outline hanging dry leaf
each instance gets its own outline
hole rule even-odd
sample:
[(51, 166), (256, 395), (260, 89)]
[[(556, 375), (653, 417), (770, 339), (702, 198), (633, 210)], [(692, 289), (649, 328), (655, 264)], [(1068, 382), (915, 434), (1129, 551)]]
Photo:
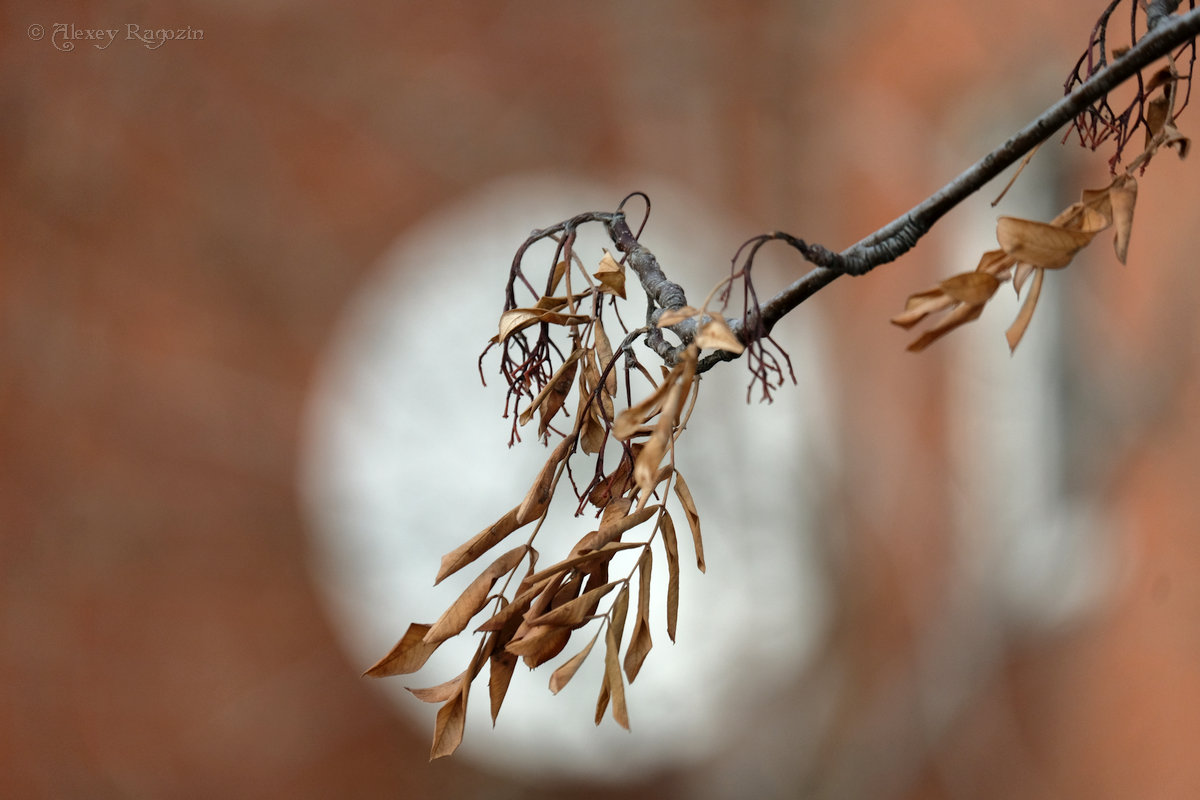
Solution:
[(467, 673), (465, 671), (449, 680), (434, 687), (417, 688), (405, 687), (409, 692), (420, 701), (428, 703), (443, 703), (461, 693), (463, 680)]
[(709, 348), (741, 354), (746, 349), (733, 333), (724, 319), (717, 317), (713, 317), (701, 325), (693, 341), (698, 348)]
[(420, 669), (437, 648), (438, 644), (429, 644), (424, 641), (424, 636), (432, 626), (425, 624), (412, 623), (404, 635), (391, 651), (364, 672), (364, 676), (379, 677), (413, 673)]
[(598, 269), (593, 275), (601, 284), (602, 290), (624, 299), (626, 298), (625, 287), (625, 274), (624, 267), (618, 262), (613, 257), (609, 252), (605, 250)]
[(568, 325), (585, 324), (592, 318), (588, 315), (576, 314), (564, 314), (541, 308), (519, 308), (503, 312), (500, 319), (498, 335), (491, 340), (498, 343), (505, 341), (508, 337), (537, 323), (543, 322), (555, 325)]
[(682, 307), (674, 309), (666, 309), (660, 315), (657, 322), (657, 327), (669, 327), (676, 324), (699, 315), (701, 311), (689, 305), (686, 305)]
[(649, 628), (650, 583), (652, 568), (652, 552), (648, 546), (640, 557), (638, 566), (639, 584), (638, 613), (623, 664), (625, 673), (630, 684), (634, 681), (645, 659), (652, 647), (652, 640)]
[(554, 671), (551, 676), (549, 686), (551, 692), (556, 695), (570, 681), (589, 654), (599, 635), (598, 631), (583, 650), (573, 656)]
[(1109, 194), (1112, 218), (1115, 229), (1114, 249), (1118, 259), (1122, 264), (1126, 263), (1138, 186), (1136, 179), (1130, 175), (1122, 175), (1115, 179), (1109, 190)]
[(691, 530), (697, 561), (697, 567), (701, 573), (706, 571), (700, 528), (700, 519), (691, 493), (682, 475), (677, 472), (674, 489), (683, 508)]
[(558, 575), (585, 564), (597, 563), (610, 560), (618, 552), (643, 545), (638, 542), (612, 542), (598, 549), (563, 560), (533, 575), (538, 580), (548, 577)]
[[(607, 508), (599, 529), (582, 538), (573, 552), (599, 549), (619, 540), (624, 533), (649, 519), (662, 507), (656, 504), (643, 507), (630, 514), (625, 513), (629, 508), (630, 498), (620, 498)], [(608, 512), (613, 508), (617, 508), (615, 512)]]
[(668, 578), (666, 620), (667, 632), (671, 641), (675, 642), (675, 637), (679, 600), (679, 584), (680, 576), (677, 538), (672, 519), (665, 509), (660, 518), (659, 523), (668, 569)]
[(447, 577), (475, 560), (481, 555), (526, 523), (517, 521), (521, 505), (512, 509), (491, 526), (443, 557), (435, 581), (435, 586)]
[(576, 348), (557, 370), (527, 408), (523, 410), (519, 418), (519, 423), (523, 425), (527, 424), (536, 410), (541, 412), (538, 435), (543, 437), (550, 422), (562, 407), (574, 381), (578, 361), (586, 352), (581, 348)]
[(1035, 274), (1033, 282), (1018, 315), (1006, 332), (1006, 338), (1011, 351), (1015, 350), (1025, 333), (1031, 320), (1039, 298), (1045, 273), (1045, 270), (1037, 269)]
[(613, 435), (618, 439), (624, 441), (639, 431), (642, 425), (658, 413), (673, 384), (672, 380), (674, 373), (669, 372), (651, 395), (635, 405), (630, 407), (617, 416), (613, 429)]
[(617, 468), (595, 486), (589, 494), (588, 502), (599, 508), (605, 508), (616, 499), (624, 496), (632, 486), (632, 466), (633, 462), (630, 458), (623, 456)]
[(518, 508), (516, 518), (519, 525), (523, 525), (541, 517), (548, 508), (552, 497), (555, 478), (559, 465), (569, 454), (572, 440), (568, 437), (560, 441), (545, 462), (533, 484)]
[(1016, 260), (1042, 269), (1055, 269), (1067, 266), (1077, 252), (1090, 242), (1098, 228), (1091, 230), (1072, 230), (1050, 224), (1010, 217), (1001, 216), (997, 225), (997, 238), (1003, 250)]
[(491, 718), (494, 725), (510, 684), (518, 657), (505, 649), (500, 649), (490, 655), (489, 691)]
[(427, 644), (437, 644), (461, 632), (475, 615), (482, 610), (496, 580), (514, 569), (527, 554), (527, 545), (522, 545), (503, 554), (484, 570), (443, 614), (425, 635), (424, 640)]
[(614, 633), (614, 629), (611, 625), (606, 634), (605, 684), (611, 696), (613, 719), (626, 730), (630, 728), (624, 693), (624, 687), (619, 660), (619, 635)]
[(470, 681), (464, 678), (461, 682), (461, 689), (439, 709), (435, 723), (435, 730), (430, 757), (430, 761), (452, 754), (462, 742), (469, 685)]
[(600, 600), (609, 592), (622, 582), (613, 581), (589, 590), (574, 599), (545, 613), (530, 621), (531, 626), (565, 626), (571, 628), (577, 628), (594, 614)]
[(533, 669), (558, 655), (566, 645), (571, 635), (571, 629), (566, 627), (538, 625), (532, 628), (524, 635), (508, 643), (505, 648), (515, 655), (522, 657), (527, 667)]
[(527, 585), (524, 581), (521, 588), (519, 588), (513, 601), (508, 603), (490, 618), (477, 628), (476, 632), (493, 632), (502, 630), (510, 624), (513, 620), (522, 616), (529, 607), (534, 598), (542, 592), (550, 581), (550, 577), (545, 577), (537, 582)]

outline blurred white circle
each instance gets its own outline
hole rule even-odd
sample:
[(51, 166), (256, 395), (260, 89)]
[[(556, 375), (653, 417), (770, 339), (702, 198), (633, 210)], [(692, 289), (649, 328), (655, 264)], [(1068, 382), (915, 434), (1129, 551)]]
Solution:
[[(326, 354), (310, 402), (301, 481), (311, 529), (314, 573), (348, 652), (364, 669), (389, 650), (412, 622), (433, 622), (489, 559), (432, 586), (440, 557), (519, 503), (548, 453), (530, 430), (521, 445), (507, 449), (510, 421), (501, 419), (504, 392), (493, 354), (483, 361), (488, 385), (482, 388), (476, 361), (502, 310), (504, 282), (516, 249), (528, 232), (586, 210), (611, 210), (622, 193), (610, 187), (546, 176), (503, 180), (434, 213), (400, 237), (354, 297)], [(472, 689), (464, 744), (458, 755), (527, 777), (574, 774), (614, 781), (708, 757), (757, 721), (763, 709), (803, 668), (825, 624), (825, 602), (812, 545), (830, 422), (817, 351), (819, 325), (808, 312), (783, 335), (802, 385), (784, 387), (774, 405), (745, 405), (747, 372), (739, 362), (706, 373), (696, 412), (678, 447), (677, 463), (692, 489), (702, 518), (708, 574), (698, 573), (679, 513), (682, 572), (679, 623), (675, 645), (665, 636), (665, 564), (658, 548), (651, 620), (654, 647), (627, 694), (632, 733), (606, 719), (598, 728), (592, 723), (604, 659), (602, 642), (569, 685), (556, 697), (546, 688), (553, 668), (585, 645), (593, 630), (577, 633), (561, 656), (531, 674), (520, 664), (494, 730), (490, 724), (485, 670)], [(643, 240), (697, 304), (724, 274), (731, 254), (745, 236), (693, 201), (660, 187), (650, 192), (656, 204)], [(423, 704), (401, 688), (438, 685), (463, 671), (478, 641), (466, 634), (444, 644), (418, 674), (379, 681), (400, 710), (431, 733), (437, 706)], [(591, 517), (572, 518), (570, 493), (558, 502), (536, 543), (547, 565), (597, 522)], [(585, 230), (575, 251), (598, 262), (603, 242)], [(624, 322), (639, 325), (645, 301), (632, 290)], [(551, 257), (539, 250), (526, 263), (531, 274)]]

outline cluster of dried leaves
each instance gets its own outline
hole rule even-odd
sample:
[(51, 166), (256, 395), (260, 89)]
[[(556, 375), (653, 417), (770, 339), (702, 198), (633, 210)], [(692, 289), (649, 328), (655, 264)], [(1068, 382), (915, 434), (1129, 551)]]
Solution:
[[(699, 515), (688, 485), (675, 466), (674, 449), (695, 404), (699, 385), (697, 366), (700, 347), (741, 347), (723, 319), (689, 307), (664, 313), (656, 322), (661, 328), (695, 316), (699, 333), (673, 368), (659, 367), (657, 376), (638, 362), (631, 343), (652, 329), (632, 330), (614, 350), (603, 323), (604, 311), (625, 295), (625, 266), (606, 251), (597, 270), (589, 274), (573, 251), (574, 231), (570, 226), (534, 234), (559, 243), (544, 294), (533, 291), (520, 268), (520, 252), (510, 280), (509, 301), (491, 345), (503, 348), (502, 371), (510, 387), (505, 414), (513, 416), (513, 437), (536, 417), (538, 439), (558, 441), (522, 501), (481, 532), (443, 557), (436, 583), (479, 560), (517, 531), (528, 529), (526, 541), (494, 557), (433, 624), (412, 624), (392, 650), (365, 673), (377, 677), (412, 673), (421, 668), (440, 644), (462, 633), (479, 617), (474, 629), (481, 639), (465, 671), (439, 686), (409, 690), (422, 701), (442, 704), (436, 718), (431, 759), (451, 754), (462, 742), (469, 689), (486, 664), (493, 723), (503, 702), (518, 659), (533, 669), (560, 655), (575, 634), (594, 624), (595, 631), (581, 648), (553, 670), (548, 686), (555, 694), (569, 682), (603, 634), (605, 667), (596, 708), (597, 725), (611, 704), (613, 719), (629, 728), (624, 683), (634, 681), (653, 644), (649, 622), (653, 545), (657, 541), (667, 568), (666, 633), (674, 641), (678, 614), (680, 570), (675, 520), (666, 505), (672, 494), (690, 528), (698, 569), (705, 570)], [(577, 501), (576, 514), (593, 513), (600, 521), (559, 560), (542, 568), (534, 542), (564, 476), (568, 477)], [(637, 551), (627, 575), (610, 575), (615, 554)], [(534, 294), (533, 302), (516, 308), (514, 286), (523, 284)], [(577, 479), (571, 456), (593, 465), (587, 480)], [(648, 395), (633, 404), (633, 385), (648, 386)], [(630, 636), (624, 639), (634, 593), (636, 604)], [(624, 393), (624, 409), (617, 413), (616, 400)], [(573, 393), (575, 414), (567, 413)]]
[(1176, 105), (1181, 81), (1173, 62), (1142, 83), (1147, 98), (1144, 120), (1146, 139), (1144, 151), (1121, 170), (1105, 188), (1084, 191), (1080, 199), (1047, 223), (1004, 216), (999, 218), (996, 231), (1000, 248), (984, 253), (975, 270), (950, 277), (932, 288), (909, 296), (903, 312), (890, 319), (894, 324), (909, 329), (933, 313), (948, 312), (908, 345), (908, 351), (920, 351), (958, 327), (979, 317), (984, 307), (1004, 282), (1011, 280), (1018, 296), (1029, 277), (1033, 277), (1019, 313), (1005, 334), (1011, 350), (1016, 348), (1027, 330), (1039, 299), (1046, 270), (1063, 269), (1099, 232), (1113, 227), (1115, 254), (1122, 264), (1126, 262), (1137, 192), (1136, 172), (1143, 169), (1161, 148), (1175, 148), (1180, 158), (1186, 157), (1190, 143), (1175, 125)]

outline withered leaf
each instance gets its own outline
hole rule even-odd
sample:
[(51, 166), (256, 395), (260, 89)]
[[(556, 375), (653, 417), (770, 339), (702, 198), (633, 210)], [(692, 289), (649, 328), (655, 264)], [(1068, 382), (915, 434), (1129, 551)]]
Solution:
[(417, 699), (427, 703), (441, 703), (445, 702), (461, 692), (462, 684), (467, 672), (465, 671), (447, 681), (432, 687), (418, 688), (404, 687)]
[(519, 423), (523, 425), (527, 424), (535, 411), (541, 411), (541, 420), (539, 426), (539, 435), (543, 435), (551, 420), (561, 408), (574, 380), (578, 361), (586, 352), (581, 348), (576, 348), (557, 370), (527, 408), (523, 410), (519, 418)]
[(625, 286), (625, 273), (624, 268), (606, 249), (597, 270), (593, 275), (600, 283), (604, 290), (621, 298), (626, 299)]
[[(603, 326), (602, 320), (597, 319), (595, 325), (595, 352), (598, 359), (599, 368), (602, 374), (612, 361), (614, 355), (610, 343)], [(615, 369), (609, 369), (605, 379), (605, 384), (604, 388), (608, 395), (608, 406), (607, 410), (608, 418), (612, 418), (613, 412), (611, 404), (611, 397), (617, 392), (617, 377)]]
[(972, 305), (981, 305), (987, 302), (993, 295), (1001, 283), (996, 277), (986, 272), (975, 271), (957, 275), (943, 281), (939, 285), (940, 289), (950, 298), (957, 302), (966, 303)]
[(1119, 261), (1125, 263), (1129, 245), (1138, 186), (1136, 179), (1130, 175), (1121, 175), (1114, 181), (1109, 191), (1113, 222), (1115, 228), (1114, 249)]
[(659, 522), (662, 539), (667, 561), (668, 577), (666, 620), (668, 636), (674, 643), (677, 621), (679, 598), (679, 586), (680, 574), (677, 538), (672, 519), (669, 514), (664, 510)]
[(569, 269), (569, 263), (565, 260), (557, 263), (550, 281), (549, 290), (551, 294), (557, 290), (559, 285)]
[(489, 691), (491, 715), (494, 726), (512, 678), (517, 660), (517, 656), (504, 649), (500, 649), (490, 655)]
[(549, 456), (516, 512), (516, 520), (521, 526), (539, 518), (546, 512), (552, 498), (555, 476), (560, 462), (568, 455), (572, 442), (570, 437), (563, 438)]
[(427, 624), (412, 623), (404, 635), (391, 651), (363, 673), (365, 676), (380, 677), (413, 673), (420, 669), (437, 648), (438, 644), (429, 644), (424, 641), (424, 636), (432, 626)]
[(1073, 230), (1042, 222), (1001, 216), (997, 225), (997, 239), (1006, 253), (1019, 261), (1044, 269), (1055, 269), (1067, 266), (1076, 253), (1090, 242), (1096, 231)]
[(1045, 273), (1043, 269), (1037, 269), (1035, 273), (1033, 282), (1017, 317), (1006, 332), (1006, 339), (1010, 347), (1010, 351), (1016, 348), (1023, 336), (1032, 318), (1040, 293)]
[(663, 311), (658, 320), (657, 327), (667, 327), (697, 316), (701, 313), (700, 310), (688, 305), (675, 309), (668, 309)]
[(459, 547), (443, 556), (437, 576), (435, 580), (435, 586), (447, 577), (475, 560), (481, 555), (526, 523), (518, 521), (518, 516), (521, 506), (513, 508), (493, 524)]
[(621, 582), (613, 581), (589, 590), (585, 592), (578, 597), (563, 604), (530, 621), (532, 626), (563, 626), (575, 628), (584, 623), (595, 611), (600, 600)]
[(652, 552), (648, 546), (640, 557), (638, 566), (639, 582), (638, 612), (630, 642), (626, 652), (623, 664), (625, 673), (630, 683), (634, 681), (642, 665), (652, 646), (649, 623), (650, 584), (652, 569)]
[(698, 348), (693, 343), (685, 352), (684, 359), (673, 368), (663, 383), (667, 387), (660, 416), (650, 437), (645, 443), (635, 462), (633, 475), (635, 482), (641, 491), (640, 503), (645, 504), (656, 483), (660, 464), (672, 439), (675, 427), (678, 423), (684, 399), (691, 390), (695, 375)]
[(610, 612), (609, 632), (615, 637), (618, 646), (621, 642), (629, 605), (629, 588), (626, 582), (617, 595)]
[(511, 335), (535, 324), (541, 322), (557, 325), (570, 325), (587, 323), (591, 318), (587, 315), (577, 314), (563, 314), (549, 309), (536, 308), (519, 308), (503, 312), (500, 319), (498, 335), (491, 341), (502, 342)]
[(596, 550), (566, 559), (534, 574), (534, 578), (538, 580), (559, 574), (587, 563), (610, 560), (616, 553), (630, 548), (643, 546), (638, 542), (612, 542)]
[(611, 695), (613, 719), (625, 729), (629, 729), (629, 722), (625, 699), (624, 687), (619, 660), (619, 635), (614, 634), (614, 630), (611, 625), (606, 634), (605, 683)]
[(626, 440), (640, 429), (642, 425), (659, 412), (664, 400), (673, 387), (672, 373), (668, 373), (665, 379), (657, 386), (652, 394), (637, 404), (628, 408), (617, 416), (613, 429), (614, 436), (620, 440)]
[(464, 679), (461, 683), (461, 689), (440, 708), (436, 718), (434, 738), (430, 756), (430, 761), (452, 754), (462, 742), (469, 685), (469, 680)]
[(429, 644), (437, 644), (461, 632), (469, 622), (484, 606), (496, 580), (514, 569), (524, 557), (527, 552), (527, 545), (521, 545), (503, 554), (485, 569), (464, 591), (425, 634), (424, 641)]
[(500, 610), (476, 629), (477, 632), (492, 632), (501, 630), (505, 627), (516, 617), (522, 616), (528, 608), (534, 597), (541, 592), (549, 581), (549, 577), (544, 579), (524, 589), (519, 590), (513, 601), (504, 605)]
[(946, 334), (960, 326), (976, 319), (982, 314), (984, 306), (961, 304), (915, 340), (909, 344), (906, 349), (912, 352), (919, 352)]
[(677, 472), (674, 490), (683, 508), (691, 530), (697, 561), (697, 567), (702, 574), (706, 569), (701, 536), (699, 515), (689, 488), (681, 473)]
[(583, 650), (573, 656), (554, 671), (551, 676), (549, 686), (551, 692), (556, 694), (564, 688), (578, 670), (589, 654), (599, 635), (598, 631)]
[(566, 627), (538, 625), (530, 628), (526, 634), (513, 640), (506, 645), (506, 649), (515, 655), (522, 657), (529, 668), (533, 669), (558, 655), (569, 641), (571, 629)]
[[(580, 448), (585, 454), (594, 454), (599, 453), (604, 444), (607, 434), (605, 425), (600, 418), (600, 410), (595, 403), (590, 403), (590, 392), (587, 387), (587, 380), (580, 380), (580, 396), (578, 412), (581, 427), (579, 436)], [(587, 368), (585, 364), (585, 375)]]
[(701, 325), (693, 341), (698, 348), (708, 348), (722, 350), (735, 353), (742, 353), (745, 349), (744, 345), (740, 342), (729, 327), (725, 320), (719, 317), (714, 317)]
[[(630, 514), (625, 513), (629, 507), (629, 498), (621, 498), (608, 508), (602, 518), (600, 527), (595, 533), (594, 537), (590, 535), (580, 542), (580, 547), (586, 547), (594, 550), (616, 541), (627, 531), (643, 523), (661, 508), (660, 504), (656, 504), (643, 507)], [(620, 506), (624, 506), (619, 513), (608, 514), (609, 509)]]

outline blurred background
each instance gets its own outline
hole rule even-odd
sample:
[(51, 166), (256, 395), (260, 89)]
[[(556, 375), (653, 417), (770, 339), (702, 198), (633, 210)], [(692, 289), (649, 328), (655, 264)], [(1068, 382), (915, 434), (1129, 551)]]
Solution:
[[(0, 15), (0, 797), (21, 798), (245, 797), (1100, 798), (1200, 796), (1200, 539), (1200, 349), (1195, 164), (1160, 154), (1143, 178), (1127, 267), (1119, 266), (1103, 235), (1067, 270), (1048, 276), (1037, 317), (1014, 357), (1002, 338), (1018, 303), (998, 298), (979, 321), (919, 356), (903, 351), (911, 336), (886, 323), (910, 294), (973, 265), (993, 245), (996, 213), (1044, 219), (1107, 179), (1106, 154), (1047, 144), (998, 209), (999, 182), (951, 214), (912, 254), (863, 278), (838, 280), (777, 330), (800, 379), (768, 405), (746, 405), (740, 363), (712, 372), (680, 459), (704, 516), (709, 575), (685, 571), (678, 645), (661, 635), (629, 697), (633, 733), (590, 723), (596, 682), (586, 677), (549, 699), (547, 670), (518, 675), (497, 727), (473, 717), (460, 755), (428, 764), (433, 712), (399, 688), (437, 684), (462, 668), (452, 658), (410, 680), (358, 677), (414, 621), (431, 621), (454, 593), (430, 587), (439, 557), (513, 505), (541, 461), (536, 445), (508, 449), (495, 386), (479, 388), (475, 359), (494, 326), (510, 256), (529, 230), (646, 189), (656, 204), (644, 239), (698, 301), (721, 276), (741, 240), (778, 228), (839, 250), (905, 212), (1055, 100), (1103, 4), (1088, 0), (970, 5), (938, 1), (463, 3), (4, 3)], [(805, 265), (779, 252), (758, 287), (766, 293), (801, 274)]]

